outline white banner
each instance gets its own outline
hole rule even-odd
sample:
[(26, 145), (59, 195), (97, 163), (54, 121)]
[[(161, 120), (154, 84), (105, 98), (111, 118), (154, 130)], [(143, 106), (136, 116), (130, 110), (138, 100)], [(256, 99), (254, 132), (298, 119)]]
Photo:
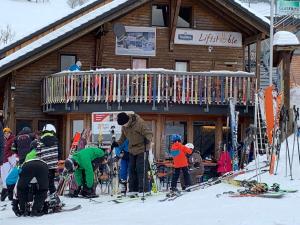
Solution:
[(242, 34), (237, 32), (214, 31), (205, 30), (178, 29), (176, 29), (174, 44), (197, 45), (214, 46), (235, 47), (242, 47)]
[(156, 28), (150, 27), (143, 27), (125, 26), (126, 34), (124, 39), (120, 40), (116, 37), (116, 47), (115, 51), (116, 55), (126, 55), (147, 56), (155, 56), (156, 54)]

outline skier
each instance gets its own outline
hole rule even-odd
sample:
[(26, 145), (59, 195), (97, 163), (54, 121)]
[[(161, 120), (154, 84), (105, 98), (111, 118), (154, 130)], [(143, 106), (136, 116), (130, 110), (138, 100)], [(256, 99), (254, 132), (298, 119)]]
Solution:
[(93, 188), (94, 182), (94, 171), (98, 168), (105, 158), (105, 154), (103, 150), (99, 148), (93, 147), (89, 147), (75, 153), (69, 158), (65, 160), (65, 167), (69, 173), (74, 172), (76, 182), (78, 186), (78, 189), (74, 191), (71, 197), (78, 197), (79, 193), (84, 197), (90, 198), (97, 197), (95, 193), (96, 190)]
[(16, 154), (15, 154), (11, 151), (11, 147), (13, 143), (15, 137), (12, 133), (11, 129), (7, 127), (3, 129), (4, 137), (4, 146), (3, 163), (1, 167), (1, 176), (3, 187), (1, 194), (1, 202), (2, 200), (3, 202), (8, 195), (9, 200), (12, 200), (13, 194), (13, 188), (14, 186), (8, 188), (6, 184), (6, 179), (9, 173), (16, 164), (17, 163), (17, 159)]
[(56, 133), (56, 128), (51, 124), (47, 124), (43, 127), (42, 132), (42, 136), (38, 139), (34, 140), (31, 144), (31, 148), (36, 150), (37, 154), (38, 157), (42, 160), (46, 162), (49, 168), (49, 191), (50, 195), (54, 193), (55, 193), (56, 190), (54, 182), (55, 174), (57, 167), (58, 160), (61, 159), (61, 153), (59, 147), (58, 140), (55, 135)]
[(124, 143), (118, 146), (120, 147), (116, 147), (115, 150), (116, 155), (115, 159), (117, 162), (120, 158), (121, 159), (119, 172), (119, 176), (120, 184), (122, 185), (121, 189), (121, 193), (125, 194), (127, 191), (127, 180), (128, 176), (129, 160), (128, 144), (128, 140), (127, 139), (123, 142)]
[(77, 62), (69, 67), (69, 70), (72, 71), (80, 71), (81, 69), (82, 63), (79, 61), (77, 61)]
[(16, 137), (13, 144), (12, 145), (11, 150), (17, 154), (19, 158), (19, 163), (22, 164), (25, 160), (26, 155), (30, 152), (31, 148), (30, 147), (31, 142), (34, 140), (34, 136), (32, 133), (30, 128), (28, 127), (24, 127), (19, 133)]
[[(19, 169), (19, 176), (17, 184), (17, 192), (12, 202), (12, 209), (17, 216), (41, 216), (45, 213), (47, 213), (44, 208), (46, 197), (47, 199), (48, 183), (49, 183), (48, 176), (48, 165), (43, 161), (37, 158), (35, 154), (29, 154), (26, 158), (24, 163)], [(30, 209), (29, 202), (33, 201), (32, 208)]]
[(122, 126), (121, 136), (117, 142), (113, 142), (111, 148), (117, 147), (123, 143), (124, 143), (126, 139), (128, 140), (129, 162), (129, 195), (136, 194), (137, 192), (141, 195), (146, 192), (149, 192), (149, 186), (147, 176), (149, 164), (148, 159), (149, 150), (151, 141), (153, 135), (151, 130), (147, 127), (145, 122), (139, 115), (135, 114), (131, 114), (127, 115), (126, 113), (122, 112), (117, 115), (117, 120), (118, 124)]
[(188, 170), (188, 160), (186, 154), (191, 154), (192, 150), (181, 143), (182, 139), (180, 135), (176, 134), (172, 134), (171, 137), (172, 147), (171, 145), (170, 153), (173, 158), (174, 172), (172, 177), (171, 186), (171, 192), (175, 192), (178, 191), (177, 187), (177, 183), (180, 173), (181, 169), (182, 170), (184, 179), (184, 189), (189, 186), (190, 186), (190, 176)]

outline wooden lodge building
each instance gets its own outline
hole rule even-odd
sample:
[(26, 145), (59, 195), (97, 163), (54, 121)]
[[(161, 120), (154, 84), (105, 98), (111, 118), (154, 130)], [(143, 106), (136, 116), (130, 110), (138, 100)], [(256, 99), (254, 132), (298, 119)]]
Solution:
[[(53, 123), (57, 128), (59, 137), (66, 153), (75, 130), (80, 132), (83, 128), (91, 127), (92, 112), (123, 111), (134, 111), (147, 121), (154, 131), (155, 153), (156, 157), (163, 158), (167, 150), (168, 136), (175, 132), (182, 134), (186, 142), (192, 142), (206, 156), (218, 157), (219, 146), (226, 137), (226, 127), (229, 110), (228, 98), (232, 97), (236, 100), (239, 113), (239, 138), (243, 137), (245, 130), (253, 120), (254, 110), (253, 104), (255, 91), (259, 85), (260, 63), (260, 42), (267, 37), (269, 30), (268, 20), (260, 17), (234, 0), (126, 0), (104, 1), (99, 0), (32, 34), (0, 50), (0, 111), (2, 106), (4, 123), (16, 132), (26, 125), (36, 131), (41, 129), (45, 123)], [(252, 44), (256, 44), (256, 67), (253, 72), (248, 71), (248, 46)], [(64, 70), (77, 61), (81, 61), (82, 67), (80, 72), (72, 72)], [(114, 28), (119, 27), (127, 29), (125, 38), (116, 39)]]

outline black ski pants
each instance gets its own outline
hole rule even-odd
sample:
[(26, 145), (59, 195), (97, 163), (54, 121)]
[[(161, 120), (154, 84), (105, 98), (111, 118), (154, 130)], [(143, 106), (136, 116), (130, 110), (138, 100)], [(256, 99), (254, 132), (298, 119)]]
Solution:
[[(19, 201), (20, 210), (25, 212), (26, 204), (31, 201), (30, 196), (33, 196), (33, 203), (32, 210), (41, 211), (43, 207), (45, 201), (47, 197), (47, 193), (49, 185), (49, 170), (47, 165), (45, 162), (38, 160), (27, 161), (22, 167), (22, 170), (19, 176), (19, 179), (17, 185), (17, 197)], [(37, 181), (36, 185), (31, 183), (31, 182), (35, 177)]]
[(56, 192), (55, 181), (55, 175), (56, 169), (49, 169), (49, 193), (51, 194), (55, 192)]
[[(145, 192), (148, 192), (149, 186), (148, 176), (147, 175), (149, 166), (148, 157), (149, 152), (145, 152), (137, 155), (129, 154), (129, 192), (143, 192), (143, 186)], [(144, 170), (144, 163), (145, 165), (145, 173)], [(145, 154), (145, 158), (144, 160), (144, 155)], [(145, 184), (142, 183), (145, 181)]]
[(190, 186), (191, 184), (190, 176), (188, 171), (188, 167), (182, 167), (180, 168), (175, 168), (174, 171), (172, 178), (171, 184), (171, 188), (172, 190), (176, 189), (177, 185), (177, 182), (180, 175), (180, 171), (182, 170), (184, 179), (184, 183), (185, 187)]

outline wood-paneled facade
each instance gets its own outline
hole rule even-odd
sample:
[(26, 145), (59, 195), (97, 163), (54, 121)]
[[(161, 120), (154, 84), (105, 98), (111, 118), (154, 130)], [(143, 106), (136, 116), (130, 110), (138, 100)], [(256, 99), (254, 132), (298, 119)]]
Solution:
[[(5, 85), (3, 94), (4, 116), (5, 124), (11, 127), (16, 131), (20, 122), (24, 121), (30, 122), (33, 130), (37, 130), (41, 124), (47, 121), (56, 121), (60, 140), (66, 150), (70, 144), (73, 120), (84, 120), (84, 127), (91, 127), (91, 112), (87, 103), (84, 114), (74, 110), (68, 112), (56, 111), (44, 113), (41, 106), (42, 79), (60, 70), (60, 54), (74, 54), (83, 64), (82, 70), (88, 70), (102, 67), (120, 69), (132, 68), (132, 58), (147, 58), (147, 68), (154, 68), (175, 69), (175, 61), (187, 61), (191, 72), (215, 70), (245, 71), (245, 49), (248, 44), (260, 42), (267, 34), (267, 29), (261, 29), (261, 24), (252, 20), (251, 16), (243, 11), (237, 13), (229, 7), (237, 7), (229, 0), (224, 6), (223, 1), (189, 0), (176, 1), (170, 0), (156, 0), (154, 1), (141, 1), (140, 5), (133, 1), (136, 6), (128, 12), (124, 8), (117, 12), (118, 17), (111, 20), (107, 19), (95, 29), (85, 33), (89, 26), (82, 28), (82, 35), (77, 33), (76, 39), (66, 43), (61, 47), (56, 48), (54, 44), (37, 54), (41, 55), (32, 62), (20, 62), (20, 67), (0, 78), (1, 86)], [(238, 32), (242, 34), (243, 46), (239, 48), (220, 47), (214, 46), (210, 51), (208, 46), (184, 45), (173, 44), (172, 35), (172, 26), (164, 27), (156, 27), (156, 56), (150, 57), (115, 55), (115, 36), (112, 30), (113, 24), (120, 23), (126, 26), (151, 27), (152, 11), (152, 4), (167, 4), (170, 8), (170, 24), (172, 24), (179, 3), (183, 6), (192, 7), (192, 19), (190, 29), (203, 30)], [(146, 110), (140, 113), (145, 120), (152, 121), (155, 137), (155, 151), (157, 157), (163, 157), (162, 147), (165, 142), (165, 129), (166, 121), (182, 121), (186, 122), (187, 141), (194, 142), (195, 127), (195, 121), (209, 121), (216, 125), (215, 132), (215, 149), (219, 149), (217, 145), (223, 140), (222, 126), (226, 126), (226, 115), (215, 113), (212, 109), (205, 114), (197, 115), (188, 111), (192, 109), (187, 106), (185, 114), (179, 115), (175, 113)], [(244, 131), (253, 118), (250, 113), (253, 108), (249, 106), (240, 107), (241, 114), (240, 123), (240, 136), (244, 135)], [(219, 152), (215, 151), (213, 155), (217, 158)], [(132, 111), (136, 110), (133, 105)]]

